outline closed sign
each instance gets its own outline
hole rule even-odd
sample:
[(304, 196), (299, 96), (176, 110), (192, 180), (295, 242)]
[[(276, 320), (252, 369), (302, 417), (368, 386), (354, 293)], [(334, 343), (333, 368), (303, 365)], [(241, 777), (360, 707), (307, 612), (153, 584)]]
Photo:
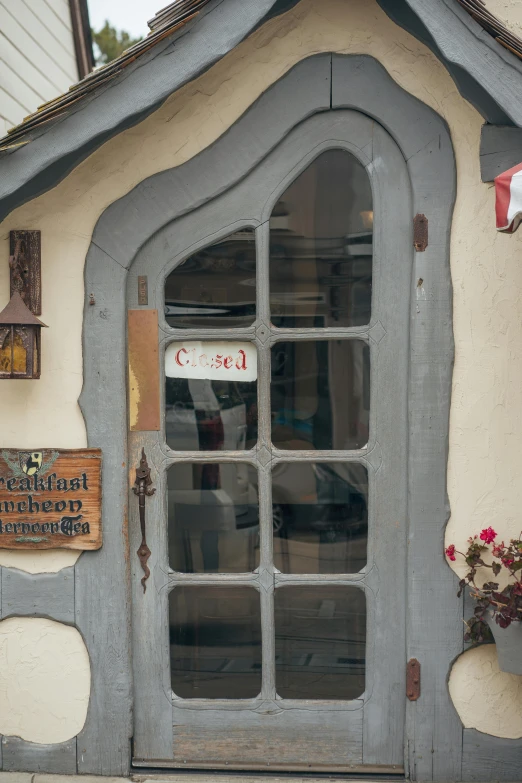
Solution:
[(167, 348), (165, 358), (165, 369), (167, 377), (194, 379), (227, 380), (249, 382), (256, 380), (257, 376), (257, 352), (254, 344), (249, 342), (211, 341), (185, 341), (171, 343)]

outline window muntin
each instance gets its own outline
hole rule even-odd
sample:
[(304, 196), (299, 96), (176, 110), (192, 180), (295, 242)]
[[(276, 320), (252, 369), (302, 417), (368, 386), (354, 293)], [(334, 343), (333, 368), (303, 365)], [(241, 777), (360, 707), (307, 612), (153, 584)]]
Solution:
[(321, 154), (294, 181), (281, 196), (274, 208), (270, 220), (270, 297), (271, 319), (274, 326), (284, 328), (352, 327), (369, 323), (371, 314), (373, 234), (373, 207), (370, 180), (364, 167), (352, 154), (340, 149), (332, 149)]

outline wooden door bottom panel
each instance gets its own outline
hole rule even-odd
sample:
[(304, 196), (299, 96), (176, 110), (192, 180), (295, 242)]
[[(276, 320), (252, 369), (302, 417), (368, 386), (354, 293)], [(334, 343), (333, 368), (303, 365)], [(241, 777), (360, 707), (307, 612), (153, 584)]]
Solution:
[(363, 710), (320, 712), (309, 708), (276, 711), (272, 709), (266, 711), (252, 710), (237, 712), (222, 710), (174, 710), (173, 747), (175, 762), (182, 764), (209, 763), (240, 767), (246, 764), (266, 768), (267, 763), (288, 767), (304, 769), (321, 766), (327, 767), (332, 766), (346, 767), (362, 764)]

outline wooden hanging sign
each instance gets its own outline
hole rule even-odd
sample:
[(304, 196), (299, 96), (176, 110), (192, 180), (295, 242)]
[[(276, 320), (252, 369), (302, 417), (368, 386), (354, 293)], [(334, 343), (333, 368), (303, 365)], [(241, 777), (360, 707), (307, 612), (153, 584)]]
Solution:
[(79, 550), (96, 550), (102, 546), (101, 507), (101, 449), (69, 450), (52, 449), (26, 450), (0, 449), (0, 549), (32, 550), (61, 548)]

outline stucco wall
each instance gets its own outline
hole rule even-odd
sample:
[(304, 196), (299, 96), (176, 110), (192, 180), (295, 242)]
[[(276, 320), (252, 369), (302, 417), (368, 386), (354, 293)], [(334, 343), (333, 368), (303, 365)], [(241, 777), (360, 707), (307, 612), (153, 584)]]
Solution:
[(81, 731), (85, 722), (90, 688), (90, 668), (88, 654), (82, 637), (76, 629), (48, 619), (15, 617), (0, 621), (0, 734), (18, 736), (23, 739), (39, 743), (57, 743), (69, 740)]
[[(83, 264), (96, 220), (105, 208), (148, 175), (184, 163), (219, 137), (266, 88), (302, 58), (318, 52), (367, 53), (377, 58), (400, 85), (440, 113), (449, 123), (457, 159), (458, 187), (451, 246), (456, 352), (450, 437), (449, 490), (452, 512), (447, 538), (462, 546), (472, 531), (491, 523), (505, 537), (519, 532), (522, 495), (520, 443), (522, 427), (522, 323), (519, 304), (522, 291), (522, 235), (502, 236), (494, 230), (494, 195), (492, 187), (480, 182), (478, 150), (482, 117), (462, 99), (442, 65), (424, 46), (392, 23), (372, 0), (303, 0), (296, 8), (264, 26), (202, 77), (173, 95), (156, 114), (102, 147), (53, 190), (12, 213), (1, 226), (0, 277), (0, 308), (7, 302), (8, 231), (13, 228), (39, 228), (42, 232), (43, 264), (43, 319), (51, 328), (45, 332), (42, 377), (39, 381), (0, 383), (0, 427), (2, 446), (32, 448), (43, 445), (80, 447), (86, 444), (85, 427), (76, 401), (82, 385), (81, 334), (83, 303)], [(485, 728), (499, 725), (499, 710), (521, 715), (509, 675), (499, 674), (495, 685), (505, 682), (505, 701), (488, 706), (489, 693), (482, 677), (482, 665), (491, 655), (491, 649), (476, 651), (465, 676), (457, 666), (452, 676), (452, 693), (456, 699), (474, 682), (480, 695), (474, 704), (474, 714), (481, 713)], [(32, 571), (57, 570), (76, 558), (72, 553), (39, 553), (31, 555), (0, 552), (0, 563)]]
[[(499, 670), (495, 645), (488, 645), (469, 650), (455, 662), (449, 684), (450, 693), (461, 718), (466, 726), (495, 736), (516, 739), (522, 738), (522, 710), (518, 705), (522, 704), (522, 677), (504, 673)], [(510, 698), (506, 698), (507, 693), (511, 694)], [(487, 709), (483, 708), (487, 702)]]
[(511, 32), (522, 38), (522, 4), (521, 0), (486, 0), (486, 8), (505, 24)]

